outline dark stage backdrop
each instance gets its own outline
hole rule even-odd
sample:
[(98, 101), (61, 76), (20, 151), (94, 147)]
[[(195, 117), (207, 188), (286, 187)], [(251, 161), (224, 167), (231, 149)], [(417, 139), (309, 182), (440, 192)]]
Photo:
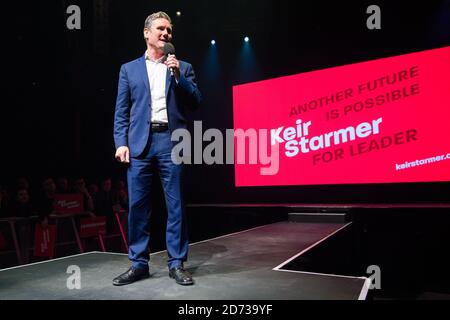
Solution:
[[(7, 98), (2, 105), (0, 122), (2, 154), (0, 183), (5, 184), (20, 176), (27, 176), (36, 184), (42, 176), (82, 175), (93, 181), (104, 175), (124, 177), (125, 170), (114, 161), (113, 119), (117, 81), (120, 65), (143, 54), (145, 49), (142, 33), (143, 23), (148, 14), (160, 10), (168, 12), (174, 23), (174, 42), (178, 58), (193, 63), (204, 98), (203, 108), (190, 115), (190, 120), (203, 120), (203, 129), (216, 128), (222, 131), (233, 127), (232, 90), (233, 85), (445, 46), (450, 43), (450, 1), (422, 1), (418, 4), (405, 1), (363, 1), (331, 3), (327, 1), (290, 1), (238, 0), (216, 1), (202, 0), (188, 1), (55, 0), (14, 2), (5, 7), (6, 40), (3, 44), (3, 91)], [(202, 165), (186, 166), (186, 196), (189, 203), (278, 202), (338, 203), (357, 202), (450, 202), (450, 186), (449, 182), (437, 183), (268, 187), (234, 187), (234, 165)], [(381, 30), (370, 30), (366, 27), (367, 7), (376, 3), (381, 9)], [(74, 4), (81, 8), (81, 30), (67, 30), (67, 7)], [(251, 50), (243, 51), (243, 36), (249, 36)], [(216, 39), (216, 46), (211, 48), (211, 39)]]

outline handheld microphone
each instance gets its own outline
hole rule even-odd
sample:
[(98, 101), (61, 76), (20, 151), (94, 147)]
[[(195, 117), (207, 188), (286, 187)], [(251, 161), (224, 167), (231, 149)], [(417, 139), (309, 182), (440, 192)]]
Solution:
[[(174, 55), (175, 53), (175, 48), (172, 43), (166, 42), (168, 43), (165, 43), (163, 50), (167, 60), (167, 57), (169, 57), (169, 55)], [(174, 76), (174, 73), (173, 68), (169, 68), (171, 76)]]

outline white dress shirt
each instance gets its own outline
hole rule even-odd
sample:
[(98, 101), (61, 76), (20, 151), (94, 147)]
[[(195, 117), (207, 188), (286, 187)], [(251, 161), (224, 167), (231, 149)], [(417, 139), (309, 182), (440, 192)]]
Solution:
[(168, 123), (167, 110), (165, 89), (166, 85), (167, 67), (163, 62), (165, 57), (162, 57), (156, 61), (151, 60), (146, 51), (145, 55), (145, 59), (151, 94), (151, 122), (164, 123)]

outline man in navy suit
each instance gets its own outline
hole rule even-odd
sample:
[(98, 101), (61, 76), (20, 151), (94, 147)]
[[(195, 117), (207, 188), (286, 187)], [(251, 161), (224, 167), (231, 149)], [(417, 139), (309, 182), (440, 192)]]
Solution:
[(113, 285), (126, 285), (149, 276), (149, 220), (151, 212), (150, 195), (154, 169), (158, 170), (164, 191), (168, 213), (166, 235), (169, 274), (178, 284), (189, 285), (194, 283), (192, 277), (184, 268), (183, 263), (187, 260), (188, 248), (188, 241), (182, 194), (182, 166), (174, 163), (171, 158), (172, 147), (171, 134), (175, 129), (186, 128), (186, 110), (198, 107), (201, 101), (201, 95), (196, 83), (194, 71), (190, 64), (177, 59), (175, 55), (164, 56), (164, 45), (172, 41), (172, 26), (170, 17), (165, 12), (157, 12), (147, 17), (143, 32), (147, 47), (145, 54), (141, 57), (122, 66), (120, 71), (114, 123), (114, 137), (116, 148), (115, 156), (118, 161), (129, 165), (127, 174), (129, 193), (129, 258), (132, 264), (128, 270), (113, 280)]

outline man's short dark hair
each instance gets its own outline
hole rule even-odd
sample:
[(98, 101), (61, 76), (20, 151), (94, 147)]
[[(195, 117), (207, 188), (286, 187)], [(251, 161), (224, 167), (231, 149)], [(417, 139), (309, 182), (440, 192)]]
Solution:
[(169, 16), (169, 15), (162, 11), (158, 11), (160, 12), (153, 13), (148, 16), (145, 21), (144, 28), (146, 28), (150, 29), (151, 26), (154, 20), (158, 19), (162, 18), (168, 20), (172, 25), (171, 19)]

